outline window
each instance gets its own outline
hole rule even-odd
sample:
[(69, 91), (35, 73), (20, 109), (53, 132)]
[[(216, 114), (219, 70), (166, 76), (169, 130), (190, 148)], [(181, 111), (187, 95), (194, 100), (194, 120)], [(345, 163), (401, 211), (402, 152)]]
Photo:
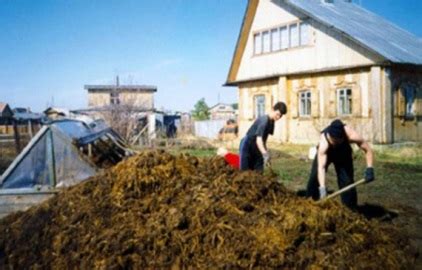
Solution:
[(261, 54), (262, 49), (261, 48), (262, 43), (261, 42), (261, 37), (260, 33), (258, 33), (254, 35), (254, 52), (255, 56), (257, 54)]
[(287, 27), (284, 27), (280, 28), (280, 31), (281, 49), (287, 49), (289, 45), (289, 41)]
[(299, 37), (298, 28), (297, 24), (292, 24), (289, 29), (290, 39), (290, 47), (297, 47), (299, 44)]
[(254, 97), (255, 101), (255, 118), (257, 118), (261, 116), (265, 115), (265, 96), (263, 95), (259, 95)]
[(271, 32), (271, 51), (276, 51), (280, 50), (280, 33), (278, 28), (276, 29), (272, 29)]
[(119, 93), (117, 92), (111, 92), (110, 95), (110, 104), (120, 104)]
[(309, 37), (309, 25), (306, 23), (300, 23), (300, 46), (305, 46), (310, 44)]
[(337, 92), (337, 102), (338, 106), (337, 111), (338, 115), (348, 115), (352, 113), (352, 93), (351, 89), (339, 89)]
[(405, 100), (405, 112), (406, 116), (414, 116), (415, 110), (414, 112), (415, 97), (416, 93), (415, 88), (410, 85), (408, 85), (404, 88)]
[(278, 27), (264, 30), (258, 33), (255, 33), (253, 36), (254, 55), (257, 55), (265, 53), (274, 52), (285, 49), (301, 46), (305, 46), (310, 44), (310, 25), (306, 22), (296, 22), (280, 27)]
[(306, 91), (299, 92), (299, 115), (302, 116), (310, 116), (311, 114), (311, 92), (308, 90)]
[(264, 33), (263, 31), (262, 38), (262, 48), (263, 46), (262, 51), (263, 53), (267, 53), (270, 52), (271, 45), (270, 44), (270, 33), (269, 31), (265, 31)]

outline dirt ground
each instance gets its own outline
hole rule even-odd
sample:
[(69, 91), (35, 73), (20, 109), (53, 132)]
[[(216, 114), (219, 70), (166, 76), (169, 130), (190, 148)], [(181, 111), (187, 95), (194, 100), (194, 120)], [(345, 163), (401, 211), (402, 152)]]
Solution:
[(189, 155), (172, 155), (164, 151), (145, 151), (77, 185), (61, 191), (58, 195), (27, 211), (12, 214), (0, 220), (0, 268), (5, 269), (199, 269), (244, 269), (248, 268), (269, 269), (413, 269), (416, 251), (399, 229), (381, 224), (377, 220), (370, 221), (334, 201), (318, 204), (298, 196), (281, 184), (275, 174), (262, 175), (254, 172), (241, 172), (228, 166), (221, 157), (200, 158)]
[[(375, 162), (375, 169), (376, 181), (367, 185), (362, 185), (357, 188), (360, 208), (360, 213), (368, 219), (375, 219), (386, 224), (391, 224), (399, 229), (409, 237), (413, 245), (417, 247), (420, 253), (422, 249), (422, 203), (419, 198), (422, 193), (422, 144), (412, 144), (414, 145), (400, 146), (376, 147)], [(270, 145), (272, 156), (272, 170), (277, 174), (285, 186), (303, 197), (312, 162), (307, 158), (309, 146), (285, 145)], [(13, 149), (0, 147), (0, 173), (2, 173), (13, 160), (15, 154)], [(362, 178), (365, 168), (364, 157), (360, 150), (354, 151), (355, 181)], [(216, 154), (214, 149), (190, 149), (183, 150), (177, 149), (176, 153), (186, 152), (196, 156), (211, 156)], [(333, 192), (338, 189), (333, 165), (328, 170), (327, 185), (329, 192)], [(416, 269), (422, 269), (422, 259), (420, 255), (417, 260)]]
[[(422, 202), (420, 198), (422, 191), (422, 144), (408, 144), (410, 145), (375, 146), (375, 181), (367, 185), (361, 185), (357, 188), (360, 213), (368, 219), (375, 219), (387, 224), (392, 224), (408, 235), (413, 245), (417, 247), (420, 255), (422, 248)], [(280, 178), (285, 186), (299, 195), (304, 196), (307, 183), (312, 163), (308, 158), (309, 145), (269, 145), (272, 156), (272, 169)], [(355, 182), (363, 178), (365, 167), (364, 155), (360, 150), (354, 149)], [(328, 170), (327, 185), (329, 194), (338, 190), (334, 167), (330, 166)], [(215, 154), (211, 151), (190, 151), (191, 153), (203, 156)], [(416, 269), (422, 269), (422, 255), (418, 256)], [(231, 150), (237, 153), (237, 148)]]
[[(417, 145), (375, 147), (375, 164), (374, 164), (376, 180), (368, 185), (362, 185), (357, 188), (361, 214), (370, 219), (376, 219), (386, 223), (390, 223), (404, 231), (409, 237), (414, 245), (418, 247), (419, 254), (422, 250), (422, 202), (419, 197), (422, 192), (422, 144)], [(274, 170), (286, 180), (282, 183), (287, 187), (295, 191), (300, 195), (304, 193), (312, 162), (306, 157), (309, 146), (298, 146), (282, 145), (275, 148)], [(355, 149), (354, 153), (355, 181), (362, 179), (366, 167), (363, 152)], [(338, 190), (334, 168), (330, 166), (328, 174), (328, 189), (332, 192)], [(422, 269), (422, 259), (420, 254), (417, 263), (418, 268)]]

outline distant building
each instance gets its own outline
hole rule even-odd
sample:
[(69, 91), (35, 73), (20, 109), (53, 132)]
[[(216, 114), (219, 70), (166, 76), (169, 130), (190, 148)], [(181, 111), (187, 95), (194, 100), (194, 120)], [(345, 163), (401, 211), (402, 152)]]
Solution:
[(242, 136), (256, 118), (269, 112), (274, 102), (283, 101), (288, 105), (288, 113), (276, 126), (273, 138), (279, 141), (298, 143), (313, 143), (318, 141), (320, 131), (334, 119), (339, 118), (360, 132), (367, 139), (376, 143), (390, 143), (404, 141), (422, 141), (422, 43), (420, 39), (383, 18), (368, 11), (348, 0), (249, 0), (243, 21), (227, 79), (226, 85), (238, 87), (239, 113), (239, 131)]
[(13, 117), (13, 112), (10, 107), (7, 103), (0, 102), (0, 122), (7, 122), (9, 123), (11, 118)]
[(88, 108), (102, 108), (115, 105), (122, 105), (134, 107), (144, 111), (154, 110), (154, 94), (157, 90), (157, 86), (137, 85), (119, 85), (118, 83), (115, 85), (85, 85), (84, 87), (88, 92)]
[[(133, 137), (139, 138), (141, 134), (145, 134), (149, 138), (155, 138), (157, 134), (156, 131), (157, 114), (154, 106), (154, 95), (157, 90), (157, 86), (141, 85), (120, 85), (118, 76), (115, 85), (85, 85), (84, 87), (88, 92), (88, 108), (72, 111), (78, 113), (86, 114), (94, 118), (101, 118), (105, 119), (107, 123), (126, 139)], [(163, 123), (157, 123), (161, 125)]]
[(36, 113), (32, 112), (29, 108), (22, 108), (18, 107), (13, 109), (13, 116), (16, 121), (20, 124), (28, 123), (31, 122), (31, 124), (41, 124), (42, 120), (43, 120), (44, 114), (40, 113)]
[(209, 109), (210, 117), (211, 120), (223, 120), (234, 119), (236, 118), (235, 109), (229, 104), (218, 103)]

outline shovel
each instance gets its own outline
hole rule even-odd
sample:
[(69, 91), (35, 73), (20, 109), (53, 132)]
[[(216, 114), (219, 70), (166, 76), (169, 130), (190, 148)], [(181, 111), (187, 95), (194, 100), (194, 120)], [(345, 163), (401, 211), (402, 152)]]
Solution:
[(343, 188), (333, 193), (319, 201), (316, 203), (321, 203), (326, 201), (343, 193), (353, 188), (366, 182), (365, 178), (360, 180)]

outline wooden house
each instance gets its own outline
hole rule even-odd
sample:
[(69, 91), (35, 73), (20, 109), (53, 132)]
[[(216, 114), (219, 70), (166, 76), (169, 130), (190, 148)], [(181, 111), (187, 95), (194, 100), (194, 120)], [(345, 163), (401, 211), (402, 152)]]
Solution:
[(313, 143), (317, 141), (321, 130), (333, 120), (337, 118), (352, 126), (367, 139), (375, 143), (391, 143), (405, 141), (422, 141), (422, 43), (420, 39), (379, 16), (366, 10), (349, 0), (249, 0), (226, 82), (226, 86), (236, 86), (238, 90), (240, 135), (245, 133), (255, 118), (268, 112), (275, 101), (284, 101), (288, 107), (288, 114), (277, 123), (274, 138), (279, 141), (297, 143)]
[(107, 107), (115, 105), (124, 105), (133, 107), (145, 111), (152, 111), (154, 108), (154, 94), (157, 90), (157, 87), (153, 86), (141, 85), (85, 85), (85, 88), (88, 92), (88, 106), (91, 108), (100, 108)]
[(209, 109), (210, 117), (211, 120), (218, 120), (222, 119), (224, 120), (235, 119), (236, 117), (236, 111), (230, 104), (218, 103)]

